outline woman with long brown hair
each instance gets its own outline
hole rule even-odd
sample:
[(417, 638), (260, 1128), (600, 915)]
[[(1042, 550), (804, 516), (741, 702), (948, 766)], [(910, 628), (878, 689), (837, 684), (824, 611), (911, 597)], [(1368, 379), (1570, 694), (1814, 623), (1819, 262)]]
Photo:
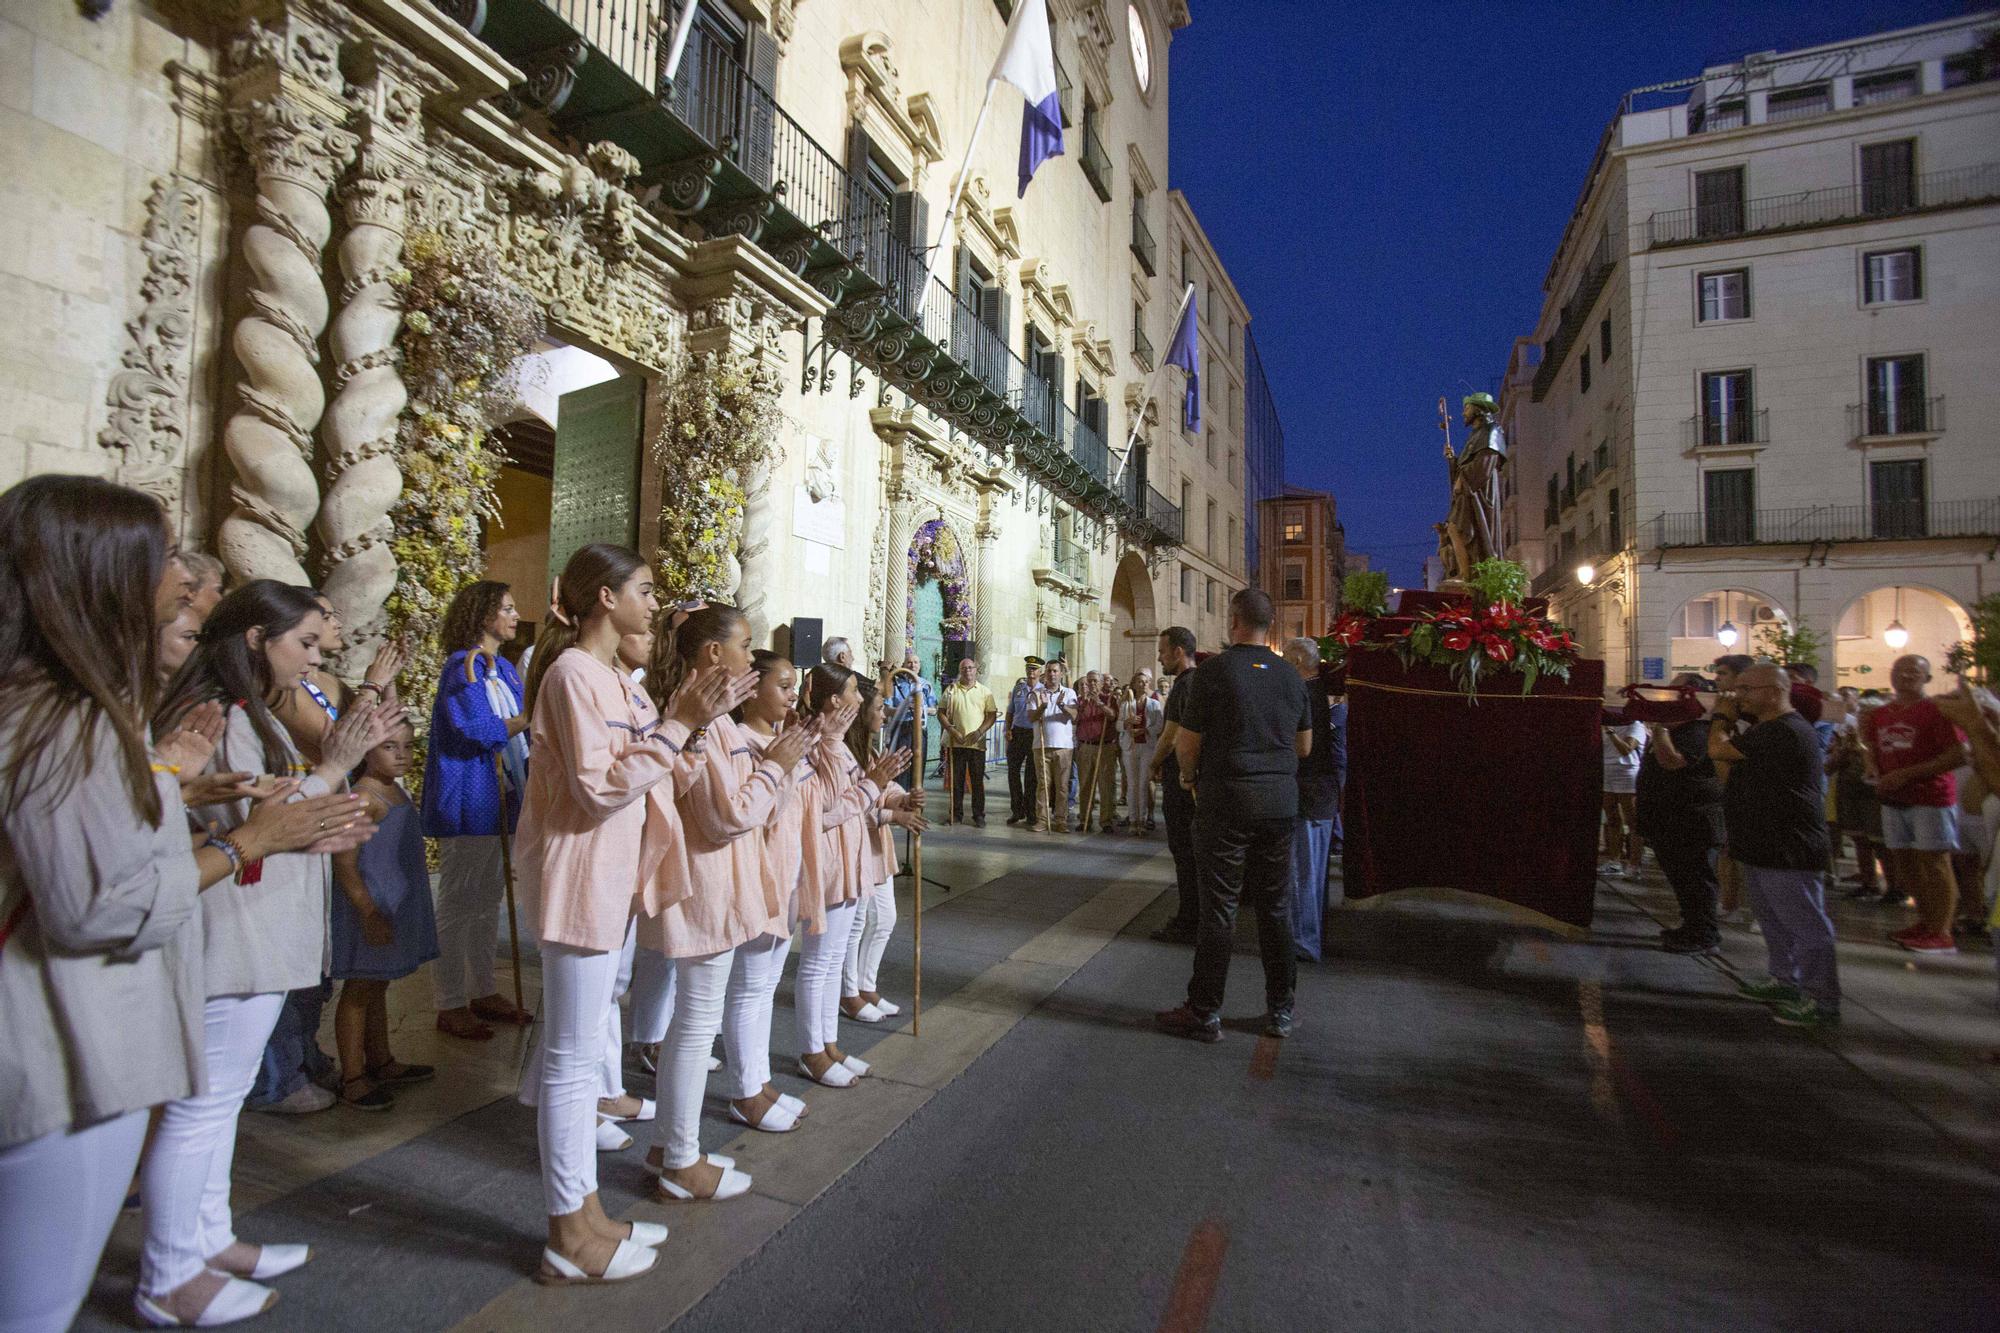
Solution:
[(620, 546), (592, 542), (571, 555), (556, 586), (550, 624), (539, 642), (526, 687), (534, 752), (517, 843), (517, 868), (530, 912), (538, 918), (543, 981), (542, 1046), (535, 1100), (547, 1217), (547, 1240), (536, 1279), (550, 1284), (618, 1281), (650, 1270), (667, 1231), (656, 1224), (612, 1222), (599, 1203), (595, 1156), (601, 1053), (624, 940), (635, 911), (653, 918), (689, 892), (681, 819), (673, 799), (674, 781), (701, 748), (700, 729), (734, 704), (736, 684), (719, 672), (697, 680), (675, 697), (667, 718), (616, 663), (619, 639), (646, 629), (659, 609), (651, 570), (638, 555)]
[[(920, 833), (929, 827), (923, 815), (925, 800), (921, 786), (912, 792), (893, 779), (883, 785), (879, 800), (863, 814), (862, 894), (854, 914), (841, 975), (841, 1014), (856, 1021), (873, 1024), (901, 1013), (900, 1007), (882, 996), (877, 988), (880, 965), (898, 919), (893, 884), (900, 867), (893, 839), (897, 826)], [(862, 684), (863, 707), (847, 731), (846, 744), (857, 763), (865, 768), (880, 753), (882, 732), (887, 718), (887, 699), (867, 683)]]
[[(190, 832), (173, 764), (148, 742), (147, 720), (158, 691), (157, 632), (185, 606), (187, 581), (157, 502), (139, 492), (93, 478), (41, 475), (0, 496), (0, 877), (0, 1156), (0, 1327), (66, 1328), (80, 1306), (139, 1155), (150, 1108), (204, 1085), (200, 892), (260, 858), (318, 843), (326, 850), (359, 842), (358, 802), (344, 796), (257, 808), (237, 829), (216, 838)], [(272, 1293), (214, 1273), (187, 1317), (239, 1318), (265, 1308)], [(201, 758), (212, 741), (201, 722), (172, 738), (176, 758)], [(241, 789), (240, 774), (195, 781), (190, 789), (213, 796)]]

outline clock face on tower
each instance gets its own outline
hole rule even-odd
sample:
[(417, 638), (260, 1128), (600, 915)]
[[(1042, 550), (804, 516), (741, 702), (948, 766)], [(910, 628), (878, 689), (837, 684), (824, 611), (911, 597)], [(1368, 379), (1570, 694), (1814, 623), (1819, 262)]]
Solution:
[(1133, 63), (1138, 86), (1142, 93), (1150, 91), (1151, 73), (1151, 60), (1146, 27), (1137, 5), (1133, 3), (1127, 7), (1128, 29)]

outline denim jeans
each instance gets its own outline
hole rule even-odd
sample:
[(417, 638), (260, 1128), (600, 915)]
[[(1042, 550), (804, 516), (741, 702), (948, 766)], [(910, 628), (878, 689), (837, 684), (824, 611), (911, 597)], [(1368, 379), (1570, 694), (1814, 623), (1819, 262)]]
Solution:
[(1245, 819), (1202, 808), (1195, 829), (1200, 895), (1200, 912), (1193, 973), (1188, 992), (1188, 1006), (1203, 1018), (1217, 1014), (1222, 1007), (1239, 902), (1254, 914), (1264, 974), (1267, 1012), (1291, 1010), (1297, 974), (1289, 916), (1295, 817)]
[(1326, 906), (1326, 884), (1331, 842), (1335, 821), (1299, 819), (1295, 824), (1291, 845), (1292, 869), (1292, 891), (1289, 899), (1291, 928), (1296, 951), (1317, 962), (1322, 960), (1322, 929)]
[(324, 1007), (332, 993), (332, 980), (323, 979), (319, 984), (287, 992), (276, 1023), (267, 1042), (255, 1082), (247, 1101), (256, 1104), (271, 1104), (285, 1099), (309, 1083), (319, 1080), (334, 1069), (334, 1062), (320, 1047), (317, 1039)]

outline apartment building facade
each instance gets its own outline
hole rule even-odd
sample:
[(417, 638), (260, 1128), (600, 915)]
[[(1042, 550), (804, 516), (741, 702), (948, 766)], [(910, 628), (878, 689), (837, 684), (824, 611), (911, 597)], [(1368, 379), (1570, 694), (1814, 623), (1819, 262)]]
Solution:
[(1332, 494), (1288, 485), (1277, 495), (1258, 502), (1264, 557), (1258, 584), (1272, 597), (1277, 614), (1277, 633), (1284, 639), (1302, 636), (1318, 638), (1328, 633), (1338, 612), (1342, 558), (1342, 534)]
[(1888, 661), (1904, 649), (1941, 657), (1968, 630), (1967, 608), (2000, 589), (2000, 444), (1992, 425), (2000, 395), (2000, 19), (1992, 13), (1795, 51), (1764, 53), (1630, 96), (1607, 130), (1545, 283), (1546, 301), (1532, 338), (1516, 343), (1503, 386), (1502, 417), (1513, 447), (1507, 545), (1617, 684), (1701, 668), (1722, 651), (1773, 651), (1784, 633), (1807, 628), (1820, 638), (1823, 679), (1866, 687), (1885, 685)]

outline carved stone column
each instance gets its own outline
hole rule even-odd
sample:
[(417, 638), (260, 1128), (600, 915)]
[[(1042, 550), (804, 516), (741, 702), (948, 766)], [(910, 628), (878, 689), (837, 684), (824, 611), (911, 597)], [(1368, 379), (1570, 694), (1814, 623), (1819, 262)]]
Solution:
[(742, 479), (745, 504), (737, 555), (740, 579), (734, 602), (749, 621), (753, 644), (767, 644), (771, 627), (768, 620), (769, 590), (777, 573), (775, 549), (780, 516), (774, 485), (777, 463), (783, 459), (782, 449), (776, 446), (753, 466), (749, 476)]
[(220, 529), (219, 554), (236, 579), (272, 578), (295, 585), (310, 582), (303, 566), (307, 532), (319, 507), (318, 481), (312, 463), (313, 433), (326, 406), (316, 347), (329, 313), (320, 260), (332, 229), (326, 200), (333, 180), (352, 158), (357, 140), (274, 89), (272, 95), (232, 108), (229, 121), (255, 168), (257, 220), (243, 233), (242, 252), (249, 269), (248, 310), (233, 329), (232, 346), (243, 373), (238, 388), (239, 407), (223, 428), (223, 443), (235, 475), (231, 490), (233, 507)]
[(341, 198), (349, 229), (339, 245), (341, 307), (330, 327), (335, 393), (321, 428), (326, 486), (317, 526), (327, 559), (323, 588), (346, 625), (343, 675), (360, 675), (375, 655), (384, 634), (384, 604), (397, 579), (389, 514), (404, 485), (395, 452), (399, 417), (409, 399), (396, 363), (395, 345), (402, 318), (401, 303), (390, 280), (402, 256), (405, 220), (403, 186), (378, 150), (370, 149), (360, 172)]
[(992, 513), (992, 492), (986, 492), (981, 499), (981, 513), (973, 531), (974, 543), (974, 568), (970, 572), (975, 593), (973, 637), (978, 647), (982, 674), (988, 670), (995, 659), (994, 646), (991, 641), (993, 604), (995, 597), (994, 580), (998, 572), (993, 552), (999, 531)]
[(883, 598), (885, 632), (882, 653), (884, 660), (899, 661), (910, 640), (908, 609), (910, 586), (908, 556), (915, 529), (915, 498), (908, 488), (900, 457), (895, 457), (886, 496), (888, 509), (886, 566), (882, 585), (875, 592)]

